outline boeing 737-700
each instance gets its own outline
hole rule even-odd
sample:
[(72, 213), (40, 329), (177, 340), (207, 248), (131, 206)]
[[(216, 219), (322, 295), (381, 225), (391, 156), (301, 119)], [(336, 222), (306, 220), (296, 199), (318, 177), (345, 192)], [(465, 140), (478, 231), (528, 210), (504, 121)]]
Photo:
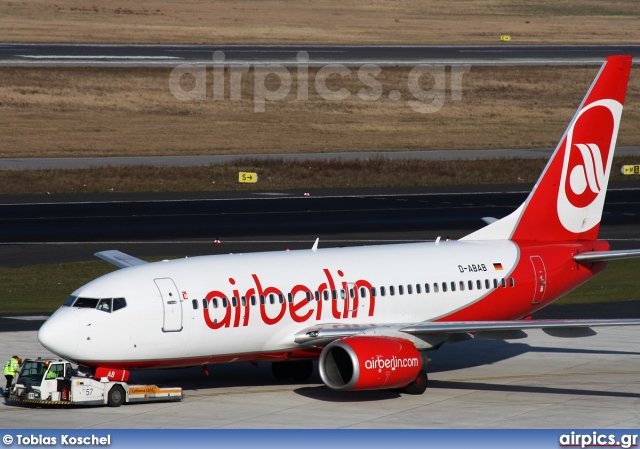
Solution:
[(308, 250), (203, 256), (150, 263), (114, 250), (96, 254), (122, 268), (78, 288), (41, 328), (37, 337), (44, 347), (63, 358), (94, 370), (95, 376), (126, 380), (129, 370), (192, 366), (245, 361), (273, 363), (273, 372), (279, 379), (308, 380), (317, 358), (322, 382), (336, 390), (399, 389), (411, 394), (422, 394), (427, 386), (427, 352), (447, 343), (479, 336), (503, 339), (522, 337), (527, 329), (542, 329), (553, 336), (587, 336), (595, 326), (638, 325), (640, 320), (532, 320), (530, 316), (603, 271), (608, 260), (640, 256), (640, 250), (611, 251), (607, 242), (597, 239), (631, 65), (631, 56), (614, 56), (607, 58), (530, 195), (518, 209), (459, 240), (358, 247), (319, 249), (317, 243)]

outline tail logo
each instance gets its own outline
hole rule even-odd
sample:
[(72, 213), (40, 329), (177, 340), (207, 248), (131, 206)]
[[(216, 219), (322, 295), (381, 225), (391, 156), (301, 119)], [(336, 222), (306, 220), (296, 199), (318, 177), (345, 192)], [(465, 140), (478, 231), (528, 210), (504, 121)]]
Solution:
[(567, 192), (567, 197), (574, 207), (579, 207), (583, 204), (591, 204), (600, 192), (603, 186), (606, 182), (605, 175), (605, 161), (603, 161), (600, 149), (594, 142), (589, 144), (574, 144), (580, 152), (582, 162), (570, 168), (569, 183), (569, 192)]
[(622, 109), (622, 104), (612, 99), (604, 99), (594, 102), (583, 108), (568, 129), (564, 142), (564, 159), (557, 204), (558, 215), (561, 223), (569, 232), (578, 233), (587, 231), (597, 225), (600, 221)]

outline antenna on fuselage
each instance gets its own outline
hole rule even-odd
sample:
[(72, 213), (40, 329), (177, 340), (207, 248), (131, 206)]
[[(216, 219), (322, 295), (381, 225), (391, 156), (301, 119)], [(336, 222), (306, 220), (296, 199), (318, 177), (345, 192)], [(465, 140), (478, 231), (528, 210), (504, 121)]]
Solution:
[(319, 238), (317, 238), (313, 246), (312, 247), (312, 251), (315, 252), (317, 251), (319, 242)]

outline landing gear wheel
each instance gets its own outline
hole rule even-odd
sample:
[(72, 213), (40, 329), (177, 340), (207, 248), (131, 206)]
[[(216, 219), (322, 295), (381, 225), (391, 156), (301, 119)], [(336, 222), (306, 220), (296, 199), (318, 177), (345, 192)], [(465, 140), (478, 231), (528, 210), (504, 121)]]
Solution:
[(124, 402), (125, 398), (125, 393), (123, 388), (119, 385), (115, 385), (109, 390), (108, 395), (108, 406), (113, 407), (117, 407), (121, 406)]
[(420, 371), (418, 375), (415, 380), (404, 388), (404, 392), (408, 394), (414, 395), (418, 395), (422, 394), (426, 391), (428, 384), (428, 379), (427, 375), (425, 371)]
[(291, 368), (292, 375), (292, 379), (297, 382), (304, 382), (308, 381), (313, 373), (313, 362), (310, 360), (306, 361), (299, 361), (289, 363), (293, 366)]

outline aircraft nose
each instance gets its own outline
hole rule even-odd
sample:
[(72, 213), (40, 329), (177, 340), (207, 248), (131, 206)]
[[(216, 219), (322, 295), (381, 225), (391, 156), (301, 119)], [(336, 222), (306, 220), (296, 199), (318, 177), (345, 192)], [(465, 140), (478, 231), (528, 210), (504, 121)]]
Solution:
[(74, 359), (74, 354), (77, 348), (79, 339), (79, 323), (74, 310), (70, 308), (61, 308), (52, 315), (41, 327), (38, 333), (38, 339), (42, 346), (56, 355), (70, 360)]

